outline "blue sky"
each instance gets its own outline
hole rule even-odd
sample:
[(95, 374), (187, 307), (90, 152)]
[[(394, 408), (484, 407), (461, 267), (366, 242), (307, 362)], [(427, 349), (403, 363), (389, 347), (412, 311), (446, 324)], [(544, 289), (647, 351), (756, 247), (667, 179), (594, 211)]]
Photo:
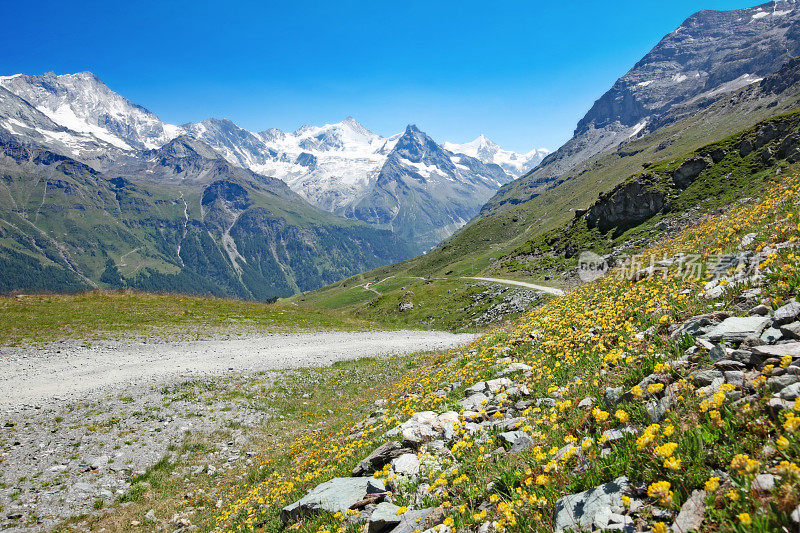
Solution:
[(165, 121), (178, 124), (210, 117), (230, 118), (243, 127), (258, 131), (271, 127), (293, 130), (303, 124), (338, 122), (350, 114), (374, 132), (388, 135), (402, 130), (407, 123), (415, 123), (439, 141), (465, 142), (483, 133), (505, 147), (520, 151), (542, 146), (554, 149), (570, 137), (577, 121), (603, 92), (666, 34), (699, 9), (735, 9), (752, 6), (757, 2), (661, 0), (510, 2), (375, 1), (277, 2), (82, 2), (47, 1), (3, 2), (5, 15), (0, 23), (0, 74), (91, 71), (124, 96), (158, 114)]

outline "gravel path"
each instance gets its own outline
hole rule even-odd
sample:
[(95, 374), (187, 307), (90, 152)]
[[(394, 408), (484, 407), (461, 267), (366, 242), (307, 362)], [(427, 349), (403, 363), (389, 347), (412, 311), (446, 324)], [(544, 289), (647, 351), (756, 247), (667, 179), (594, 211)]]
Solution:
[(543, 292), (555, 295), (560, 296), (565, 294), (563, 290), (551, 287), (534, 284), (531, 283), (513, 280), (497, 278), (477, 277), (463, 277), (463, 279), (471, 279), (490, 282), (519, 286), (537, 290)]
[[(170, 475), (212, 477), (219, 471), (240, 469), (252, 464), (251, 454), (267, 436), (267, 421), (285, 418), (276, 405), (276, 398), (302, 398), (282, 386), (296, 367), (319, 367), (343, 360), (449, 348), (472, 341), (475, 335), (412, 331), (375, 331), (371, 332), (307, 332), (292, 334), (249, 334), (208, 340), (149, 343), (129, 339), (84, 345), (76, 342), (55, 343), (44, 347), (0, 348), (0, 493), (0, 530), (25, 533), (47, 531), (70, 516), (95, 514), (97, 503), (107, 506), (130, 490), (135, 479), (164, 457), (181, 466)], [(190, 438), (205, 444), (198, 458), (191, 459), (179, 446)], [(303, 385), (313, 390), (314, 377), (309, 375)], [(157, 528), (149, 522), (147, 529)]]
[(169, 381), (177, 377), (217, 375), (228, 372), (248, 372), (325, 365), (338, 361), (366, 357), (451, 348), (471, 341), (475, 335), (428, 331), (370, 331), (366, 332), (305, 332), (290, 334), (271, 334), (252, 337), (150, 344), (130, 341), (105, 342), (90, 346), (73, 345), (38, 348), (0, 348), (0, 408), (29, 404), (78, 399), (106, 392), (113, 387), (135, 383), (149, 385)]

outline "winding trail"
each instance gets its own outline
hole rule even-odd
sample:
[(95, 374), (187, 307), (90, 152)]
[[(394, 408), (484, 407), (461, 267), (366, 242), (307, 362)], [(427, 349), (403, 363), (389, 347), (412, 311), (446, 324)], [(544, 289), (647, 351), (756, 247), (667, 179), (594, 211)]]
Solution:
[(528, 288), (554, 295), (559, 296), (566, 294), (563, 290), (551, 287), (543, 286), (520, 281), (497, 278), (475, 277), (462, 277), (462, 279), (470, 279), (505, 284), (514, 285)]
[(105, 342), (88, 347), (79, 345), (13, 348), (0, 348), (0, 407), (37, 403), (47, 403), (110, 393), (115, 389), (135, 383), (146, 385), (164, 383), (180, 378), (327, 365), (337, 361), (451, 348), (468, 343), (477, 336), (472, 334), (454, 334), (436, 331), (385, 331), (331, 332), (302, 332), (283, 334), (266, 334), (241, 338), (155, 343), (146, 343), (127, 340)]

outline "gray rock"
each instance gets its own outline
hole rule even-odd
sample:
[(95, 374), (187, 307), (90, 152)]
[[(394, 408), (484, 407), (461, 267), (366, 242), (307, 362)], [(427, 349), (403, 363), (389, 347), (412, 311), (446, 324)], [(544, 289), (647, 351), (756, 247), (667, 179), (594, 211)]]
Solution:
[(695, 387), (707, 386), (713, 383), (715, 380), (724, 378), (724, 374), (720, 370), (705, 369), (692, 372), (689, 376), (689, 379)]
[(581, 400), (578, 405), (578, 408), (585, 409), (591, 409), (594, 405), (594, 399), (590, 397), (586, 397)]
[(701, 526), (704, 519), (705, 511), (705, 504), (706, 492), (703, 490), (694, 490), (690, 496), (682, 506), (671, 528), (672, 533), (686, 533), (690, 531), (700, 531)]
[(763, 362), (763, 358), (755, 354), (750, 350), (739, 349), (737, 350), (732, 350), (728, 351), (727, 358), (736, 361), (740, 362), (750, 368), (761, 365)]
[(771, 327), (765, 330), (760, 337), (763, 342), (769, 344), (773, 344), (784, 337), (782, 329), (778, 329)]
[(715, 363), (726, 358), (727, 354), (725, 347), (719, 344), (715, 344), (711, 350), (710, 350), (708, 355), (710, 360)]
[(753, 353), (764, 358), (771, 358), (769, 357), (781, 358), (788, 355), (795, 359), (800, 358), (800, 342), (792, 342), (784, 344), (757, 346), (752, 348)]
[(367, 526), (367, 533), (381, 533), (386, 530), (399, 524), (401, 519), (397, 514), (398, 506), (388, 502), (383, 502), (378, 504), (370, 517)]
[(771, 411), (773, 415), (777, 415), (781, 411), (785, 409), (792, 410), (794, 407), (795, 403), (794, 401), (777, 398), (773, 397), (768, 400), (767, 407)]
[(359, 477), (351, 478), (335, 478), (319, 485), (313, 489), (301, 499), (283, 508), (281, 512), (281, 519), (284, 524), (294, 521), (304, 516), (320, 512), (326, 512), (332, 514), (339, 512), (343, 514), (353, 505), (364, 499), (367, 494), (386, 492), (382, 482), (373, 478)]
[(727, 371), (744, 370), (748, 366), (741, 362), (735, 360), (727, 359), (722, 359), (714, 363), (715, 368), (722, 370), (723, 372)]
[(608, 407), (612, 407), (616, 406), (619, 402), (625, 400), (626, 393), (623, 387), (609, 387), (605, 389), (604, 397), (604, 401)]
[(775, 311), (773, 318), (776, 325), (779, 326), (793, 322), (800, 318), (800, 304), (793, 301), (781, 307)]
[(730, 371), (724, 371), (724, 378), (726, 382), (737, 386), (738, 387), (742, 387), (744, 384), (745, 375), (743, 371), (734, 370)]
[(751, 288), (743, 291), (737, 299), (738, 303), (749, 303), (751, 304), (761, 296), (762, 292), (761, 288)]
[(766, 493), (774, 491), (775, 486), (775, 477), (771, 474), (764, 473), (756, 476), (752, 483), (751, 487), (754, 491), (762, 493)]
[(369, 475), (382, 468), (393, 459), (405, 453), (411, 452), (411, 449), (403, 448), (399, 442), (391, 441), (380, 446), (358, 464), (352, 471), (352, 475), (357, 477)]
[(671, 398), (666, 396), (658, 400), (652, 400), (647, 402), (646, 406), (645, 406), (649, 417), (652, 423), (658, 423), (662, 421), (673, 406), (673, 402)]
[(769, 315), (770, 309), (765, 305), (761, 304), (754, 307), (748, 311), (748, 315), (752, 315), (765, 316)]
[(581, 530), (595, 526), (601, 528), (607, 526), (612, 514), (622, 512), (624, 508), (621, 498), (624, 492), (629, 489), (628, 479), (624, 476), (618, 478), (613, 481), (583, 492), (563, 497), (557, 501), (554, 517), (554, 532), (560, 533), (568, 529)]
[(540, 398), (534, 400), (533, 399), (534, 403), (537, 407), (554, 407), (557, 401), (553, 398)]
[(523, 431), (512, 431), (501, 433), (499, 436), (502, 441), (509, 446), (509, 453), (517, 453), (529, 448), (533, 445), (533, 441), (528, 434)]
[(461, 405), (464, 410), (474, 411), (478, 412), (484, 408), (484, 402), (489, 402), (489, 397), (482, 393), (478, 392), (473, 394), (467, 398), (461, 400)]
[(431, 411), (420, 412), (414, 413), (410, 419), (399, 426), (400, 434), (404, 445), (413, 448), (418, 448), (421, 444), (435, 439), (440, 436), (444, 436), (446, 440), (450, 438), (454, 435), (454, 426), (458, 421), (458, 413), (451, 411), (438, 415)]
[(781, 399), (786, 400), (796, 400), (800, 395), (800, 383), (793, 383), (781, 389), (779, 393)]
[(780, 331), (783, 336), (788, 339), (800, 339), (800, 322), (792, 322), (792, 323), (784, 325), (780, 327)]
[(411, 510), (399, 516), (400, 520), (394, 528), (390, 530), (390, 533), (412, 533), (416, 531), (422, 531), (436, 525), (436, 520), (428, 520), (436, 509), (430, 508), (419, 510)]
[(415, 454), (411, 453), (406, 453), (392, 460), (391, 464), (393, 469), (396, 474), (405, 475), (410, 477), (415, 476), (419, 473), (420, 467), (420, 462)]
[(711, 315), (701, 315), (690, 318), (671, 334), (672, 339), (678, 338), (684, 335), (698, 336), (706, 334), (710, 330), (714, 328), (720, 321)]
[(757, 316), (751, 316), (747, 317), (731, 317), (726, 319), (716, 326), (707, 331), (704, 336), (714, 342), (718, 342), (722, 340), (735, 343), (744, 341), (748, 337), (754, 336), (758, 337), (769, 324), (770, 320), (768, 318)]
[(502, 371), (500, 375), (503, 376), (518, 372), (532, 370), (532, 367), (528, 365), (523, 363), (516, 362), (510, 364)]
[(625, 426), (619, 429), (612, 429), (604, 431), (601, 436), (601, 439), (605, 441), (606, 445), (614, 443), (625, 438), (625, 434), (636, 434), (636, 430), (629, 426)]

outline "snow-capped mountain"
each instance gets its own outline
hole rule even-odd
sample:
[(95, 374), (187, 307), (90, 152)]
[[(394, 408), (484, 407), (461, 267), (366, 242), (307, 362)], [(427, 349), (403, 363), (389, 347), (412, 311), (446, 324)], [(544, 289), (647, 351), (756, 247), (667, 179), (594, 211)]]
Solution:
[(251, 133), (229, 120), (213, 118), (180, 126), (164, 123), (153, 113), (115, 93), (93, 74), (86, 72), (59, 76), (52, 73), (35, 76), (19, 75), (0, 77), (0, 128), (23, 140), (81, 161), (103, 172), (125, 172), (144, 167), (134, 160), (152, 157), (152, 152), (183, 135), (202, 141), (227, 161), (262, 175), (278, 178), (311, 203), (325, 210), (389, 228), (413, 242), (419, 252), (426, 250), (467, 222), (499, 187), (522, 174), (539, 161), (546, 150), (520, 154), (504, 150), (484, 137), (463, 145), (447, 143), (442, 147), (414, 126), (388, 138), (371, 132), (350, 116), (340, 123), (301, 127), (292, 133), (274, 129)]
[(371, 132), (353, 118), (349, 117), (341, 122), (319, 126), (304, 126), (293, 132), (272, 129), (255, 134), (239, 127), (229, 120), (210, 119), (200, 123), (183, 125), (186, 131), (211, 146), (231, 162), (262, 174), (277, 177), (316, 206), (347, 217), (364, 221), (391, 230), (412, 242), (418, 251), (425, 251), (465, 224), (500, 186), (512, 180), (514, 176), (497, 165), (472, 156), (444, 149), (413, 125), (400, 134), (384, 137)]
[(449, 236), (471, 219), (484, 202), (502, 183), (510, 181), (510, 177), (497, 165), (484, 163), (477, 159), (463, 154), (455, 154), (441, 147), (414, 125), (410, 125), (396, 140), (381, 169), (365, 196), (350, 205), (342, 214), (391, 230), (415, 245), (419, 251), (427, 250)]
[(539, 164), (551, 151), (544, 148), (535, 149), (523, 154), (503, 149), (483, 134), (471, 142), (460, 144), (446, 142), (442, 145), (451, 152), (464, 154), (476, 158), (485, 163), (496, 164), (513, 177), (518, 177), (523, 175)]
[(104, 142), (123, 150), (148, 149), (157, 148), (180, 134), (180, 128), (162, 122), (157, 116), (140, 106), (134, 104), (111, 90), (91, 72), (61, 75), (50, 72), (42, 75), (32, 76), (21, 74), (0, 78), (0, 85), (24, 100), (55, 123), (77, 133), (91, 135)]
[(339, 123), (319, 126), (304, 126), (293, 132), (288, 133), (274, 128), (260, 133), (252, 133), (237, 126), (229, 120), (210, 119), (202, 122), (182, 126), (188, 133), (212, 146), (229, 161), (260, 173), (282, 179), (313, 204), (333, 212), (339, 212), (355, 199), (363, 195), (380, 170), (399, 135), (387, 139), (373, 133), (350, 117)]

